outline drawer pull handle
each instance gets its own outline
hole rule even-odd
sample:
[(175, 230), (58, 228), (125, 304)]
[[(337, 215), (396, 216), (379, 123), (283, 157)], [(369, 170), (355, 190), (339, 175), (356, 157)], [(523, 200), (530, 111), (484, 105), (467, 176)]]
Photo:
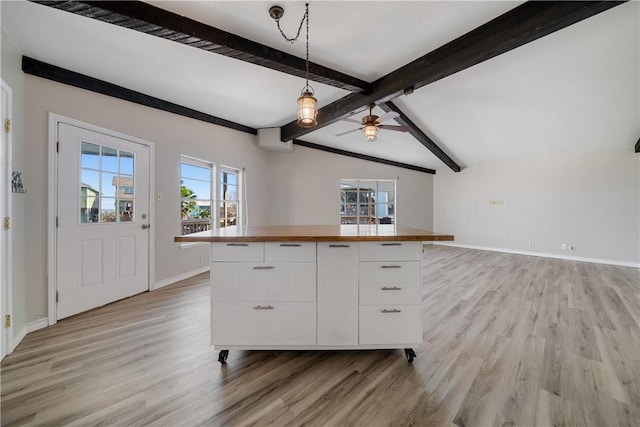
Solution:
[(274, 266), (254, 266), (253, 269), (256, 270), (271, 270), (275, 268)]
[(290, 244), (282, 243), (284, 244), (280, 244), (280, 247), (299, 247), (302, 245), (300, 244)]
[(398, 269), (403, 267), (399, 265), (398, 265), (382, 265), (381, 268), (384, 269)]
[(396, 309), (392, 309), (390, 310), (384, 309), (383, 308), (382, 313), (400, 313), (401, 311), (402, 310)]
[(246, 243), (245, 243), (227, 243), (226, 246), (235, 247), (245, 247), (250, 245)]
[(392, 243), (382, 243), (381, 246), (401, 246), (402, 244), (403, 243), (394, 242)]
[(400, 287), (395, 286), (391, 287), (383, 287), (380, 289), (384, 291), (393, 290), (399, 290), (403, 289)]
[(351, 246), (347, 244), (346, 244), (330, 244), (329, 247), (332, 248), (347, 248)]
[(273, 310), (274, 308), (273, 306), (269, 305), (266, 306), (258, 305), (252, 308), (255, 310)]

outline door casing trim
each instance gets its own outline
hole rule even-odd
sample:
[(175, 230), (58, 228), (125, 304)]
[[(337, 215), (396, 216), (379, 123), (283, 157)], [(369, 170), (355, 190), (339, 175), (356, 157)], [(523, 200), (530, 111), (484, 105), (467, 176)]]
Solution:
[(57, 290), (57, 245), (56, 224), (58, 175), (57, 160), (58, 125), (62, 123), (113, 137), (148, 146), (150, 151), (149, 166), (149, 214), (151, 229), (149, 236), (149, 257), (147, 290), (151, 290), (151, 286), (155, 281), (155, 239), (154, 235), (155, 209), (154, 187), (155, 161), (155, 148), (154, 143), (132, 136), (50, 112), (49, 116), (48, 145), (48, 181), (47, 246), (48, 318), (49, 325), (57, 324), (57, 308), (55, 295)]
[[(4, 242), (6, 247), (2, 250), (5, 264), (4, 269), (0, 269), (0, 273), (3, 277), (0, 280), (5, 281), (7, 302), (4, 302), (6, 310), (5, 315), (10, 315), (12, 320), (10, 326), (6, 329), (7, 337), (6, 348), (4, 351), (6, 356), (13, 352), (17, 343), (14, 337), (13, 295), (13, 245), (12, 241), (13, 237), (13, 229), (4, 230)], [(0, 180), (3, 190), (1, 203), (4, 205), (6, 215), (11, 219), (12, 213), (12, 193), (11, 186), (13, 129), (7, 135), (7, 146), (1, 149), (4, 151), (0, 157), (0, 161), (4, 162), (6, 169), (4, 176)], [(5, 114), (10, 121), (13, 127), (12, 105), (13, 97), (12, 89), (5, 81), (0, 79), (1, 88), (7, 93), (7, 110)], [(1, 324), (0, 327), (5, 328)]]

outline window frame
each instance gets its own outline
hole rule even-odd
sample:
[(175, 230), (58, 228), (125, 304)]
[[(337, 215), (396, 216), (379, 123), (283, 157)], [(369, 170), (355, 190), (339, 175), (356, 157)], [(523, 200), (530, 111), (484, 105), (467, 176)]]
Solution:
[[(182, 188), (182, 183), (184, 179), (182, 172), (182, 165), (185, 164), (192, 166), (208, 169), (209, 171), (209, 178), (210, 190), (209, 199), (211, 212), (210, 223), (210, 228), (214, 226), (216, 219), (214, 209), (216, 185), (216, 164), (212, 162), (187, 155), (181, 154), (179, 163), (180, 185)], [(199, 246), (207, 244), (206, 242), (181, 242), (181, 248), (193, 246)], [(179, 235), (189, 235), (187, 234), (182, 234), (182, 225), (185, 220), (182, 217), (182, 210), (180, 210)], [(182, 209), (183, 198), (180, 195), (180, 209)], [(198, 200), (207, 200), (206, 198), (198, 197)]]
[[(397, 206), (397, 179), (370, 179), (352, 178), (350, 179), (340, 179), (339, 210), (340, 225), (350, 224), (355, 225), (385, 225), (380, 221), (384, 218), (390, 217), (392, 220), (391, 224), (398, 225)], [(380, 183), (388, 184), (392, 184), (393, 188), (393, 202), (386, 201), (381, 204), (377, 199), (380, 193), (388, 193), (390, 191), (380, 190)], [(356, 199), (355, 203), (342, 200), (342, 193), (348, 184), (356, 192)], [(393, 207), (393, 215), (380, 216), (379, 210), (381, 206)], [(361, 189), (369, 190), (368, 193), (374, 193), (370, 200), (361, 200), (362, 193)], [(371, 212), (373, 208), (373, 216), (376, 222), (366, 221), (361, 223), (361, 217), (372, 217)], [(355, 223), (349, 221), (343, 218), (355, 216)], [(369, 214), (363, 214), (362, 208), (369, 209)], [(354, 182), (356, 183), (355, 188), (350, 184)], [(354, 211), (351, 216), (346, 213)]]
[[(229, 201), (237, 203), (236, 222), (235, 226), (242, 225), (243, 220), (244, 206), (242, 198), (243, 189), (242, 174), (242, 170), (224, 165), (220, 165), (216, 174), (217, 181), (216, 186), (216, 192), (220, 193), (220, 186), (222, 185), (220, 181), (223, 173), (232, 174), (236, 176), (236, 185), (237, 189), (236, 193), (237, 195), (235, 200), (229, 198)], [(223, 194), (217, 194), (218, 198), (216, 201), (216, 228), (225, 228), (220, 226), (222, 218), (219, 214), (218, 209), (223, 202), (224, 204), (227, 200)]]

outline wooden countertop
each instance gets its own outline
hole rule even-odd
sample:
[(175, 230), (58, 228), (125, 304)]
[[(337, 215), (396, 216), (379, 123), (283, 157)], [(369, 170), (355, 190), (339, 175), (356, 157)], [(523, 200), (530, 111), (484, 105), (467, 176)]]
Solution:
[(264, 242), (287, 241), (454, 241), (454, 235), (440, 234), (425, 230), (398, 225), (365, 225), (305, 225), (283, 226), (236, 226), (217, 229), (174, 237), (174, 242)]

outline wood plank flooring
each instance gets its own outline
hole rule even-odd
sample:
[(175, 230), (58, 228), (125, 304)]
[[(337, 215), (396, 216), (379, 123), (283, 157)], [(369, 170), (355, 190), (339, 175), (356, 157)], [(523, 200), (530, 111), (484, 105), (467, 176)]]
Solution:
[(207, 274), (149, 293), (142, 294), (62, 321), (56, 325), (30, 334), (1, 365), (1, 422), (3, 426), (112, 425), (205, 426), (264, 425), (347, 426), (640, 426), (640, 273), (637, 269), (437, 246), (424, 247), (424, 341), (413, 364), (408, 364), (402, 350), (327, 352), (277, 351), (231, 351), (227, 365), (221, 366), (209, 343), (209, 291)]

